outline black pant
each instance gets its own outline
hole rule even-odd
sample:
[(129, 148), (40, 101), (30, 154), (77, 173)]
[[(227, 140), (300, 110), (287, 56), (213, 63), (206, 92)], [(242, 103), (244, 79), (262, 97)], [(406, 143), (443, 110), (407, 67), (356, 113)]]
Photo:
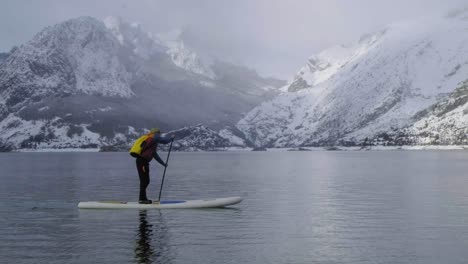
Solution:
[(136, 164), (139, 176), (140, 182), (140, 187), (139, 200), (148, 200), (147, 196), (146, 195), (146, 189), (150, 182), (149, 171), (149, 164), (145, 159), (141, 158), (137, 158), (136, 160)]

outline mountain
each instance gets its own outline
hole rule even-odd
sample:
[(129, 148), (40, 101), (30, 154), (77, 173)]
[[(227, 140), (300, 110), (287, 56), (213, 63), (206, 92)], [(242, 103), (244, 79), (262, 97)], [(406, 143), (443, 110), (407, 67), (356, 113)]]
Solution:
[(173, 63), (173, 64), (182, 69), (195, 74), (204, 76), (212, 79), (215, 77), (212, 72), (209, 66), (205, 65), (199, 57), (197, 53), (186, 47), (183, 40), (179, 39), (179, 36), (174, 36), (170, 39), (166, 39), (148, 32), (143, 31), (140, 24), (136, 23), (128, 23), (117, 17), (108, 17), (104, 19), (105, 26), (110, 30), (123, 46), (132, 51), (136, 55), (145, 59), (150, 59), (154, 54), (161, 53), (165, 53), (169, 56)]
[(0, 65), (3, 61), (7, 60), (6, 59), (9, 55), (9, 53), (0, 53)]
[[(247, 146), (246, 142), (240, 137), (236, 133), (232, 128), (225, 128), (219, 131), (215, 131), (202, 125), (196, 125), (198, 126), (186, 127), (168, 133), (175, 135), (176, 140), (173, 147), (174, 150), (185, 151), (213, 151), (222, 150), (226, 148), (238, 147), (243, 148)], [(163, 149), (167, 149), (167, 144), (166, 147), (162, 146)]]
[(439, 102), (421, 112), (414, 117), (414, 123), (410, 126), (398, 131), (399, 138), (395, 139), (417, 144), (444, 145), (468, 145), (468, 81), (465, 81), (448, 96)]
[[(422, 139), (410, 140), (410, 131), (415, 134), (420, 125), (416, 124), (424, 111), (432, 113), (430, 109), (436, 104), (450, 97), (461, 83), (468, 79), (468, 41), (466, 13), (462, 12), (457, 14), (441, 18), (427, 18), (392, 24), (378, 32), (364, 36), (352, 45), (334, 47), (311, 57), (289, 84), (282, 88), (283, 93), (253, 109), (237, 124), (237, 128), (245, 134), (246, 138), (258, 146), (283, 147), (336, 145), (356, 145), (368, 140), (376, 140), (383, 135), (405, 138), (405, 143), (423, 143)], [(463, 112), (459, 112), (457, 118), (462, 118)], [(449, 124), (447, 119), (439, 124)], [(425, 120), (435, 122), (428, 116)]]
[[(129, 142), (148, 128), (157, 126), (166, 131), (199, 124), (210, 126), (218, 131), (226, 126), (232, 126), (247, 112), (257, 104), (273, 96), (277, 92), (276, 85), (281, 84), (278, 80), (263, 78), (246, 69), (235, 73), (227, 72), (230, 67), (203, 64), (196, 53), (181, 43), (164, 41), (142, 30), (140, 25), (127, 23), (117, 18), (108, 18), (102, 21), (89, 17), (79, 17), (47, 28), (37, 34), (33, 39), (13, 50), (0, 65), (0, 143), (4, 150), (22, 148), (67, 148), (104, 146)], [(243, 80), (236, 83), (225, 76), (235, 76)]]
[[(179, 151), (221, 151), (230, 148), (245, 148), (250, 144), (241, 137), (243, 136), (241, 132), (231, 127), (226, 127), (218, 131), (213, 130), (203, 125), (200, 124), (195, 126), (185, 127), (173, 131), (169, 131), (166, 133), (175, 136), (175, 140), (173, 144), (172, 150)], [(93, 146), (95, 147), (99, 146), (101, 151), (128, 151), (131, 147), (132, 142), (126, 141), (120, 141), (113, 144), (107, 144), (101, 147), (97, 141)], [(158, 149), (167, 151), (169, 149), (169, 145), (159, 145)]]

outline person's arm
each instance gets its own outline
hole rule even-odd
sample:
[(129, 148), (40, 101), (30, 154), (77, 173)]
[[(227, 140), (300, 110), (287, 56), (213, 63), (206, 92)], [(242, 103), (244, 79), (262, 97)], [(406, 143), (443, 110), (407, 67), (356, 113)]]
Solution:
[(155, 135), (154, 140), (159, 143), (166, 144), (170, 143), (174, 138), (174, 135), (170, 136), (167, 136), (163, 137), (159, 135)]
[(156, 161), (160, 164), (165, 167), (166, 165), (166, 164), (160, 157), (157, 153), (156, 151), (155, 151), (153, 156)]

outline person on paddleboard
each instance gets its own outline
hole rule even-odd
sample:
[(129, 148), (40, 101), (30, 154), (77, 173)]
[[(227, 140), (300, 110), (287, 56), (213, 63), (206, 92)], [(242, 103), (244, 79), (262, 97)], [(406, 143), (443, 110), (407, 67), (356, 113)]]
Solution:
[(153, 158), (160, 164), (166, 168), (167, 165), (160, 157), (157, 153), (157, 147), (159, 143), (163, 144), (167, 144), (174, 140), (174, 135), (167, 137), (162, 137), (160, 129), (156, 128), (152, 128), (148, 134), (144, 135), (137, 139), (130, 150), (130, 155), (136, 158), (136, 165), (139, 177), (140, 182), (139, 203), (144, 204), (150, 204), (153, 202), (148, 199), (146, 193), (146, 189), (150, 183), (149, 170), (149, 163)]

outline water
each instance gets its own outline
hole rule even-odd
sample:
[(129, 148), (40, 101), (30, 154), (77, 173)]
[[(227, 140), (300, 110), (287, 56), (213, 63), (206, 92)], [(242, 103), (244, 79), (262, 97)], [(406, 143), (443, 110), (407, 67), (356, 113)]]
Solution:
[[(78, 201), (97, 200), (136, 200), (138, 195), (138, 180), (133, 159), (125, 153), (18, 153), (0, 154), (0, 263), (9, 263), (425, 263), (465, 263), (468, 258), (468, 153), (463, 151), (406, 151), (324, 152), (242, 152), (212, 153), (173, 153), (162, 196), (168, 199), (194, 199), (242, 195), (245, 199), (242, 203), (229, 209), (183, 210), (77, 210)], [(151, 168), (150, 198), (157, 196), (162, 170), (154, 161)]]

